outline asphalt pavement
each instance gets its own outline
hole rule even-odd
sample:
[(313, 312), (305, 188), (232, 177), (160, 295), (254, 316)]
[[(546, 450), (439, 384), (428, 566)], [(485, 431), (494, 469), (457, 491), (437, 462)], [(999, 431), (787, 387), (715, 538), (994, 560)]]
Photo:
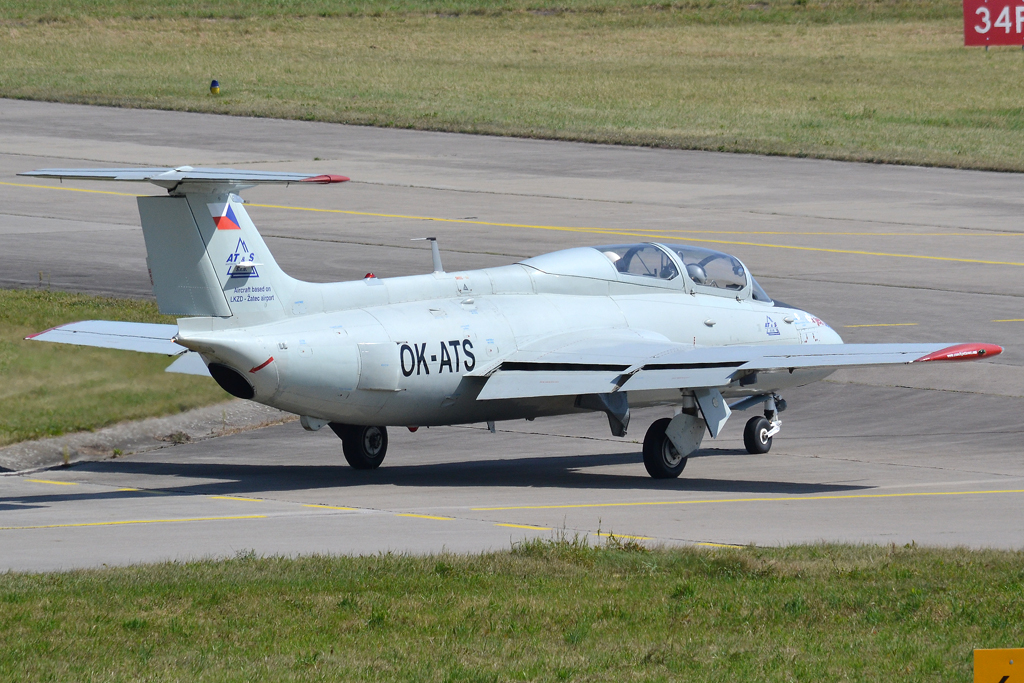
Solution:
[(1007, 351), (990, 362), (841, 372), (822, 383), (790, 392), (782, 430), (768, 456), (746, 455), (740, 438), (742, 413), (688, 465), (679, 481), (651, 481), (642, 466), (639, 441), (659, 410), (638, 411), (626, 439), (611, 437), (603, 415), (500, 423), (496, 435), (479, 425), (391, 432), (390, 452), (381, 470), (357, 473), (344, 465), (339, 442), (328, 430), (308, 434), (294, 423), (63, 469), (0, 478), (0, 569), (41, 570), (230, 555), (251, 550), (261, 554), (477, 551), (506, 548), (524, 537), (613, 533), (665, 544), (768, 545), (830, 541), (1019, 548), (1024, 544), (1024, 432), (1019, 419), (1024, 402), (1024, 222), (1024, 179), (1021, 175), (637, 148), (0, 100), (0, 287), (43, 287), (135, 297), (152, 297), (133, 194), (159, 194), (154, 186), (18, 178), (16, 172), (48, 167), (216, 165), (345, 174), (354, 180), (341, 186), (257, 187), (244, 193), (251, 215), (283, 268), (298, 278), (321, 281), (428, 272), (430, 248), (413, 237), (437, 236), (447, 271), (503, 264), (564, 247), (646, 240), (693, 243), (737, 254), (773, 297), (817, 313), (850, 342), (979, 341), (1001, 344)]

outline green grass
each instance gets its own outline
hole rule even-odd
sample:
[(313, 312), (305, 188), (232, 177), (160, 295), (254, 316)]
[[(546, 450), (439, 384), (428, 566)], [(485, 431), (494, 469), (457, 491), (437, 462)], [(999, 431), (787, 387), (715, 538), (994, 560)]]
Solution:
[(309, 17), (396, 16), (413, 14), (448, 15), (459, 14), (492, 15), (514, 12), (597, 12), (652, 9), (680, 13), (691, 23), (817, 23), (858, 22), (883, 19), (898, 20), (956, 19), (961, 16), (961, 5), (951, 0), (75, 0), (0, 0), (0, 19), (13, 23), (38, 22), (45, 23), (87, 19), (129, 18), (134, 19), (269, 19)]
[[(961, 5), (953, 0), (714, 2), (651, 3), (647, 0), (391, 0), (376, 2), (311, 0), (235, 2), (0, 2), (0, 96), (46, 100), (639, 145), (1024, 171), (1024, 52), (1010, 48), (984, 51), (962, 47)], [(211, 78), (221, 81), (221, 97), (208, 94)]]
[(1024, 554), (1012, 552), (828, 546), (712, 551), (688, 549), (647, 551), (634, 544), (597, 548), (566, 540), (529, 542), (508, 552), (471, 556), (408, 557), (391, 554), (356, 558), (261, 559), (244, 552), (237, 559), (34, 575), (0, 575), (0, 679), (21, 681), (222, 680), (519, 681), (971, 681), (973, 647), (1018, 647), (1024, 638)]
[(114, 299), (45, 291), (0, 290), (0, 446), (24, 440), (94, 429), (121, 421), (175, 413), (229, 398), (211, 379), (163, 372), (171, 360), (165, 356), (28, 341), (24, 336), (67, 322), (91, 319), (173, 323), (174, 319), (158, 314), (154, 302)]

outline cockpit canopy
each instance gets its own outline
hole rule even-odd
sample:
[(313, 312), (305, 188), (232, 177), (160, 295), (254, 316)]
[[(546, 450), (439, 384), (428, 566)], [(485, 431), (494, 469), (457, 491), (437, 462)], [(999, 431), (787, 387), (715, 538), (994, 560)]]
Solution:
[[(709, 288), (728, 291), (736, 295), (747, 287), (748, 274), (743, 264), (733, 256), (720, 252), (688, 245), (665, 245), (644, 243), (639, 244), (609, 245), (594, 247), (605, 255), (620, 273), (670, 280), (678, 276), (679, 270), (670, 254), (677, 256), (691, 282), (702, 289)], [(751, 293), (755, 300), (770, 302), (770, 298), (751, 276)]]
[(679, 289), (723, 296), (746, 297), (748, 293), (755, 300), (771, 304), (770, 299), (737, 258), (724, 253), (688, 245), (669, 245), (654, 243), (634, 243), (570, 249), (543, 255), (521, 262), (550, 274), (638, 282), (648, 279), (671, 288), (674, 282)]
[(619, 273), (631, 275), (650, 277), (666, 280), (671, 280), (679, 274), (678, 268), (667, 252), (653, 244), (627, 244), (625, 245), (610, 245), (594, 247), (609, 259)]

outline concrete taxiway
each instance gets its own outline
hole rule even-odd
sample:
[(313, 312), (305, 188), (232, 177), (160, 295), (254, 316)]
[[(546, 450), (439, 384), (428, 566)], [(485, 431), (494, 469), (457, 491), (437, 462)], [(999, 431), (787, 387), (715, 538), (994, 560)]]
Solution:
[(737, 254), (773, 296), (820, 314), (849, 341), (982, 341), (1002, 344), (1007, 352), (992, 361), (956, 366), (844, 371), (823, 383), (790, 392), (782, 431), (768, 456), (747, 456), (740, 441), (743, 413), (672, 482), (647, 479), (637, 443), (658, 411), (637, 412), (626, 440), (611, 437), (600, 415), (499, 424), (497, 435), (477, 426), (392, 431), (388, 459), (378, 472), (355, 472), (344, 466), (339, 441), (327, 430), (309, 435), (294, 423), (61, 470), (0, 477), (0, 569), (34, 570), (226, 555), (252, 550), (262, 554), (474, 551), (505, 548), (522, 537), (609, 532), (666, 543), (759, 544), (835, 541), (1017, 547), (1024, 545), (1024, 452), (1019, 416), (1024, 405), (1024, 277), (1024, 177), (1018, 175), (601, 146), (0, 100), (0, 286), (56, 288), (131, 296), (151, 296), (133, 193), (156, 194), (148, 185), (52, 182), (15, 177), (18, 171), (57, 166), (226, 165), (347, 174), (354, 182), (330, 187), (255, 188), (245, 193), (253, 217), (281, 265), (296, 277), (319, 281), (425, 272), (430, 251), (413, 237), (438, 236), (447, 270), (496, 265), (567, 246), (646, 240), (692, 242)]

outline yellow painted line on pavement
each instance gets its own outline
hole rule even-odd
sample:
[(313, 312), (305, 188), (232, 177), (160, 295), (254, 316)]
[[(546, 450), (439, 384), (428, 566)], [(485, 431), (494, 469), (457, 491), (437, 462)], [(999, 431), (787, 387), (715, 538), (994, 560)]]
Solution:
[[(254, 207), (376, 217), (502, 227), (507, 227), (605, 235), (637, 237), (648, 239), (676, 239), (680, 233), (670, 234), (646, 231), (629, 231), (595, 228), (505, 223), (484, 221), (358, 211), (277, 205), (253, 204)], [(1024, 266), (1023, 262), (1017, 262), (897, 253), (773, 244), (742, 241), (718, 240), (699, 237), (690, 241), (715, 244), (855, 255), (993, 265)], [(61, 190), (136, 197), (145, 195), (107, 191), (18, 183), (0, 182), (0, 185), (56, 190)], [(909, 232), (908, 236), (916, 236)]]
[(436, 520), (445, 521), (454, 521), (455, 518), (435, 516), (418, 514), (408, 513), (397, 513), (396, 516)]
[(265, 502), (264, 500), (260, 499), (242, 497), (232, 496), (210, 496), (211, 499), (220, 500), (227, 500), (249, 502)]
[(495, 523), (494, 526), (513, 528), (523, 529), (530, 530), (547, 531), (551, 531), (553, 529), (546, 527), (535, 526), (529, 525), (525, 525), (506, 523)]
[(594, 531), (594, 536), (598, 536), (605, 539), (628, 539), (632, 541), (654, 541), (650, 537), (644, 536), (630, 536), (629, 533), (606, 533), (603, 531)]
[(77, 192), (102, 194), (133, 197), (146, 196), (133, 193), (127, 193), (112, 191), (106, 191), (58, 186), (22, 183), (0, 182), (0, 185), (18, 187), (55, 190), (59, 190)]
[(303, 504), (303, 507), (325, 509), (345, 511), (358, 511), (358, 508), (345, 507), (324, 505), (316, 504)]
[[(969, 232), (942, 232), (928, 233), (906, 232), (854, 232), (844, 231), (828, 232), (806, 231), (780, 230), (775, 231), (759, 230), (666, 230), (662, 228), (657, 231), (677, 235), (706, 234), (733, 235), (776, 235), (799, 236), (850, 236), (873, 237), (962, 237), (991, 236), (1024, 237), (1024, 232), (1018, 233), (984, 232), (973, 233)], [(639, 232), (648, 232), (643, 228), (635, 228)]]
[(623, 503), (598, 503), (534, 506), (517, 506), (472, 508), (473, 511), (536, 510), (623, 507), (712, 504), (758, 502), (787, 502), (833, 500), (868, 499), (976, 495), (1007, 494), (1017, 494), (1024, 493), (1024, 488), (1013, 490), (965, 491), (915, 492), (884, 494), (863, 494), (812, 496), (797, 496), (742, 498), (672, 501), (647, 501)]
[(54, 485), (67, 486), (79, 485), (77, 482), (68, 482), (48, 480), (38, 479), (26, 479), (25, 481), (36, 483), (50, 484)]
[(880, 327), (903, 326), (915, 326), (919, 323), (880, 323), (878, 324), (866, 324), (844, 325), (843, 328), (857, 328)]
[(992, 320), (991, 322), (995, 323), (1012, 322), (1024, 322), (1024, 318), (1020, 319), (1006, 319)]
[(737, 549), (741, 549), (745, 546), (730, 544), (724, 544), (708, 542), (697, 542), (692, 545), (708, 547), (725, 548)]
[[(506, 223), (461, 219), (455, 219), (413, 215), (391, 214), (332, 209), (323, 209), (277, 205), (250, 204), (255, 207), (378, 217), (478, 225), (497, 227), (507, 227), (605, 235), (649, 238), (676, 239), (678, 235), (644, 231), (628, 231), (587, 227), (575, 227)], [(772, 244), (764, 243), (697, 238), (691, 241), (716, 244), (843, 254), (860, 255), (994, 265), (1024, 266), (1023, 262), (1016, 262), (934, 256), (916, 254), (896, 253)]]
[(266, 515), (247, 515), (243, 516), (200, 517), (190, 518), (135, 520), (129, 520), (102, 522), (73, 523), (25, 526), (10, 526), (0, 527), (0, 530), (23, 530), (57, 528), (93, 527), (104, 526), (171, 523), (188, 522), (257, 519), (265, 519)]

